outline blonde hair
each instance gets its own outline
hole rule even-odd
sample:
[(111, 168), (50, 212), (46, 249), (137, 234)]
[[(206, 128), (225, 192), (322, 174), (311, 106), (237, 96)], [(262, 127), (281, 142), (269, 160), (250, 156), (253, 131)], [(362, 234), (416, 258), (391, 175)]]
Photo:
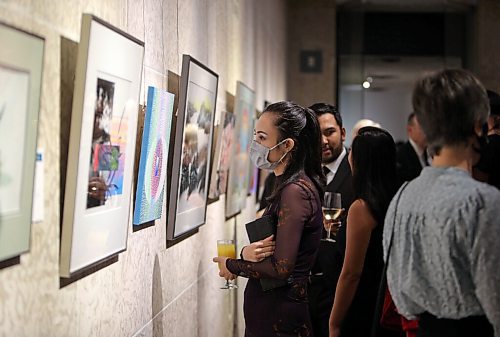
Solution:
[(351, 143), (358, 134), (358, 131), (362, 128), (367, 126), (371, 126), (379, 128), (381, 128), (381, 126), (380, 124), (369, 119), (362, 119), (358, 121), (357, 121), (353, 127), (352, 132)]

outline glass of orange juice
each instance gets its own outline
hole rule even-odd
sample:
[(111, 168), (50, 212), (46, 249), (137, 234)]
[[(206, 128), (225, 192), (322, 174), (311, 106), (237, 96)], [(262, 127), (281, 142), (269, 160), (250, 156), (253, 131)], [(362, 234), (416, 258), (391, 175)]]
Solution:
[[(217, 248), (218, 256), (221, 257), (236, 258), (236, 250), (234, 240), (217, 240)], [(232, 289), (237, 288), (237, 285), (229, 282), (229, 280), (226, 280), (226, 284), (220, 289)], [(220, 268), (220, 263), (219, 265), (219, 270)]]

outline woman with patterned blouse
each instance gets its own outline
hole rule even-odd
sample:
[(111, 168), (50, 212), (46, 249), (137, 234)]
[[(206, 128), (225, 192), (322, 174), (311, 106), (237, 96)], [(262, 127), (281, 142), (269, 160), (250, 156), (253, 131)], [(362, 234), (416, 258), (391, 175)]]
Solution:
[[(271, 246), (265, 246), (271, 249), (256, 249), (251, 245), (244, 248), (241, 255), (246, 259), (213, 258), (221, 265), (220, 275), (228, 279), (241, 275), (249, 278), (244, 297), (245, 337), (286, 336), (312, 336), (312, 329), (308, 309), (306, 288), (310, 271), (319, 248), (323, 222), (321, 206), (324, 178), (321, 167), (321, 152), (320, 132), (318, 122), (312, 111), (290, 102), (279, 102), (268, 106), (258, 120), (255, 127), (255, 137), (250, 150), (252, 161), (260, 168), (273, 170), (277, 180), (264, 216), (271, 215), (277, 220), (274, 251)], [(286, 280), (286, 285), (264, 292), (259, 281), (261, 278)]]
[[(491, 186), (474, 180), (471, 176), (472, 169), (479, 159), (486, 135), (484, 129), (489, 111), (487, 94), (480, 82), (472, 75), (462, 70), (444, 70), (424, 77), (417, 82), (413, 94), (413, 105), (418, 119), (426, 136), (433, 160), (432, 167), (425, 167), (420, 176), (410, 182), (402, 192), (397, 206), (398, 195), (393, 199), (386, 216), (384, 232), (384, 254), (388, 262), (387, 280), (391, 295), (399, 313), (410, 319), (419, 318), (419, 329), (416, 335), (421, 337), (434, 336), (447, 337), (472, 336), (477, 337), (500, 336), (500, 191)], [(387, 252), (392, 239), (392, 250)]]

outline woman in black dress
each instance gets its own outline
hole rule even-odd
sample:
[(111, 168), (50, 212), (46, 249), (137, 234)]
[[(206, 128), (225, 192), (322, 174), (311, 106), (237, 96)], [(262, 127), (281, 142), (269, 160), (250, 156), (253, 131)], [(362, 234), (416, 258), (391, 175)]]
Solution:
[(344, 261), (337, 285), (334, 302), (330, 318), (330, 337), (366, 337), (370, 336), (376, 301), (383, 267), (382, 246), (382, 237), (384, 218), (389, 204), (397, 189), (395, 153), (395, 144), (391, 135), (386, 131), (376, 127), (364, 127), (358, 131), (358, 136), (354, 139), (349, 157), (349, 161), (353, 174), (353, 184), (355, 200), (349, 208), (346, 227), (339, 234), (339, 241), (346, 241)]
[[(255, 135), (250, 154), (253, 162), (260, 168), (273, 170), (277, 178), (274, 191), (264, 215), (273, 215), (277, 221), (274, 251), (265, 249), (255, 252), (254, 246), (247, 246), (242, 252), (243, 257), (248, 256), (246, 250), (251, 250), (253, 255), (257, 254), (257, 262), (240, 259), (214, 258), (214, 262), (220, 262), (221, 268), (220, 275), (227, 278), (232, 278), (236, 275), (249, 277), (244, 297), (245, 337), (288, 336), (312, 336), (312, 329), (308, 309), (306, 288), (310, 271), (319, 248), (323, 222), (321, 206), (324, 178), (321, 167), (321, 152), (320, 131), (317, 119), (312, 111), (290, 102), (279, 102), (268, 106), (258, 120), (255, 127)], [(268, 291), (263, 291), (260, 278), (287, 280), (285, 285)]]

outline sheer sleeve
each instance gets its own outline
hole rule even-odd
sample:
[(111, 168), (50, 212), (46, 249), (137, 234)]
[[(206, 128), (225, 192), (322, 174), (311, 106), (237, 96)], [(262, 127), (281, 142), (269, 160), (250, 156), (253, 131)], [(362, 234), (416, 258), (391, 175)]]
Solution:
[(302, 233), (305, 225), (311, 218), (313, 213), (313, 195), (309, 190), (296, 183), (292, 183), (285, 187), (282, 192), (278, 209), (278, 220), (276, 236), (276, 243), (274, 255), (260, 262), (251, 262), (238, 259), (228, 259), (226, 263), (227, 268), (234, 274), (241, 275), (253, 278), (264, 278), (287, 279), (293, 271), (295, 264), (301, 240)]

